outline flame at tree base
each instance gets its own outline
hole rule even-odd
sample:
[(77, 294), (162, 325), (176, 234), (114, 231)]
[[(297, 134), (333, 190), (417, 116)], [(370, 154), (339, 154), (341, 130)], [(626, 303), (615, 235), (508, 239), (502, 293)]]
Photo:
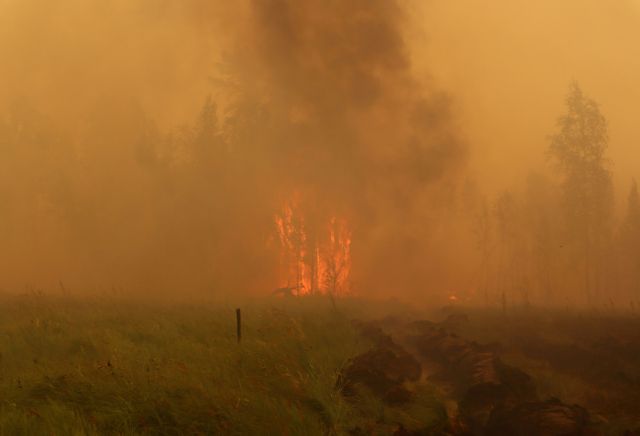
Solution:
[(309, 225), (298, 203), (294, 201), (290, 201), (284, 204), (281, 212), (275, 216), (275, 224), (279, 242), (280, 262), (279, 278), (281, 289), (291, 294), (300, 296), (314, 294), (346, 295), (351, 292), (349, 281), (351, 270), (351, 232), (345, 219), (332, 217), (320, 225)]

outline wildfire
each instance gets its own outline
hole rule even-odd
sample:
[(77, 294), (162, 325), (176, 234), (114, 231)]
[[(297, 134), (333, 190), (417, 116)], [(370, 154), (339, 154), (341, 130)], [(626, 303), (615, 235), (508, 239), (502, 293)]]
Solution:
[(282, 290), (287, 290), (294, 295), (319, 294), (343, 295), (349, 292), (349, 278), (351, 271), (351, 233), (346, 220), (334, 217), (319, 225), (311, 226), (306, 221), (300, 207), (296, 201), (288, 201), (283, 207), (281, 213), (275, 215), (275, 225), (280, 245), (280, 257)]

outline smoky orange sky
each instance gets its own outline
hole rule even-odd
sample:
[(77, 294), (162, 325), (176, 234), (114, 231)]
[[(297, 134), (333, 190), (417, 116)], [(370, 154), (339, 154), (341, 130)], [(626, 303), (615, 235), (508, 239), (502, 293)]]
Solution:
[(568, 83), (578, 81), (588, 94), (598, 102), (609, 122), (610, 156), (614, 163), (616, 183), (627, 191), (631, 178), (640, 175), (640, 132), (635, 109), (640, 102), (640, 11), (640, 2), (633, 0), (540, 1), (530, 2), (524, 0), (483, 2), (464, 0), (460, 1), (431, 1), (420, 4), (419, 20), (424, 26), (420, 41), (416, 47), (416, 65), (421, 75), (432, 76), (441, 86), (452, 91), (458, 103), (466, 134), (471, 138), (473, 161), (481, 180), (499, 189), (524, 176), (532, 165), (544, 166), (544, 151), (559, 115), (562, 111)]
[[(634, 109), (640, 101), (640, 2), (633, 0), (540, 1), (536, 2), (497, 0), (488, 4), (471, 0), (414, 2), (403, 0), (408, 19), (406, 33), (417, 79), (431, 81), (453, 96), (465, 135), (471, 139), (473, 161), (481, 179), (498, 188), (522, 174), (532, 163), (543, 164), (546, 136), (552, 132), (562, 107), (568, 84), (575, 79), (601, 104), (610, 124), (611, 153), (619, 183), (627, 183), (631, 177), (640, 173), (640, 159), (634, 158), (640, 138)], [(115, 93), (129, 97), (164, 125), (178, 125), (193, 116), (207, 94), (221, 92), (217, 79), (227, 73), (219, 68), (226, 52), (233, 49), (234, 33), (247, 24), (247, 5), (192, 0), (181, 2), (135, 0), (103, 2), (72, 0), (58, 2), (3, 0), (0, 4), (0, 72), (3, 83), (0, 94), (5, 104), (18, 96), (32, 98), (51, 116), (78, 116), (99, 98)]]
[[(362, 234), (360, 249), (354, 241), (354, 274), (358, 282), (387, 289), (428, 283), (435, 288), (470, 288), (477, 271), (471, 263), (473, 247), (451, 226), (462, 218), (446, 200), (450, 187), (470, 180), (490, 196), (521, 185), (530, 171), (546, 171), (547, 136), (553, 133), (570, 83), (575, 80), (599, 103), (610, 125), (610, 150), (619, 204), (624, 199), (632, 177), (640, 177), (640, 134), (635, 117), (640, 91), (640, 2), (593, 0), (542, 1), (500, 0), (487, 3), (471, 0), (308, 2), (261, 0), (237, 2), (194, 0), (59, 0), (0, 0), (0, 110), (6, 112), (7, 131), (20, 132), (22, 124), (14, 119), (16, 111), (46, 126), (40, 136), (55, 135), (35, 157), (7, 152), (1, 165), (2, 194), (11, 199), (3, 265), (6, 287), (30, 283), (49, 287), (61, 280), (86, 285), (186, 283), (204, 287), (211, 277), (194, 280), (195, 270), (208, 264), (185, 265), (205, 252), (228, 267), (236, 255), (254, 266), (253, 277), (269, 269), (268, 254), (247, 247), (260, 243), (258, 219), (242, 221), (241, 247), (227, 256), (214, 254), (216, 242), (189, 252), (201, 229), (172, 235), (172, 256), (159, 260), (155, 212), (173, 207), (149, 196), (146, 187), (164, 180), (160, 172), (152, 177), (136, 167), (140, 137), (178, 132), (195, 121), (209, 95), (221, 120), (233, 104), (250, 94), (246, 102), (268, 103), (273, 111), (268, 125), (255, 136), (251, 156), (241, 156), (244, 167), (255, 169), (239, 185), (274, 188), (249, 208), (237, 198), (259, 192), (248, 188), (233, 197), (237, 213), (259, 217), (285, 189), (300, 185), (328, 209), (310, 215), (319, 221), (336, 212), (351, 219), (355, 236)], [(36, 198), (37, 210), (19, 209), (47, 172), (68, 174), (60, 186), (74, 185), (74, 201), (59, 193), (70, 204), (80, 197), (111, 206), (99, 229), (86, 229), (81, 244), (74, 228), (65, 230), (77, 246), (67, 243), (48, 198)], [(309, 137), (310, 154), (316, 144), (335, 140), (336, 147), (298, 159), (292, 145)], [(397, 192), (425, 194), (410, 207), (397, 200)], [(228, 287), (247, 271), (239, 270), (217, 281)], [(189, 204), (183, 215), (203, 221), (204, 213)], [(391, 234), (402, 227), (407, 243), (391, 242)], [(198, 178), (183, 183), (195, 195)], [(95, 250), (79, 254), (74, 250), (91, 243)], [(272, 153), (267, 149), (280, 141), (287, 146)], [(83, 215), (74, 215), (76, 228), (82, 229)], [(58, 150), (71, 150), (75, 164)], [(215, 224), (236, 222), (232, 214)], [(219, 248), (227, 253), (229, 234)], [(258, 286), (251, 280), (238, 286)], [(395, 140), (408, 145), (394, 148)], [(327, 177), (327, 168), (338, 176)]]

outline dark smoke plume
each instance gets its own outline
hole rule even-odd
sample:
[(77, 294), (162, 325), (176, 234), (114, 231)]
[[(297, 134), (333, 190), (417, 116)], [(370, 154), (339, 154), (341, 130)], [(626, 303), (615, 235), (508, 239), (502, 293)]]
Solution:
[(411, 61), (405, 41), (405, 33), (409, 25), (400, 2), (376, 0), (327, 1), (255, 0), (251, 2), (251, 19), (234, 58), (246, 91), (243, 107), (261, 105), (265, 111), (265, 134), (247, 148), (260, 165), (266, 163), (281, 197), (301, 191), (308, 222), (322, 223), (331, 215), (347, 216), (353, 228), (354, 280), (365, 289), (419, 286), (427, 281), (435, 282), (443, 278), (432, 275), (443, 265), (429, 251), (442, 252), (443, 247), (435, 245), (432, 233), (440, 225), (438, 212), (447, 207), (446, 200), (455, 186), (455, 177), (465, 155), (465, 148), (457, 134), (447, 95), (422, 86), (411, 74)]

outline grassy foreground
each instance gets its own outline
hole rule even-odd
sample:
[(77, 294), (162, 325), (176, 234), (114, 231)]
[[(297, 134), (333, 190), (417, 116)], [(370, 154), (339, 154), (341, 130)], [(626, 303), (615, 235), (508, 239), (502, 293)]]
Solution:
[[(423, 361), (423, 377), (410, 384), (411, 401), (396, 406), (360, 385), (354, 397), (341, 394), (342, 373), (352, 359), (367, 353), (374, 346), (353, 321), (374, 319), (412, 352), (410, 328), (412, 320), (446, 318), (451, 311), (424, 314), (392, 303), (339, 299), (337, 310), (329, 299), (320, 297), (261, 299), (242, 305), (243, 337), (240, 345), (236, 340), (234, 303), (175, 304), (107, 298), (67, 298), (32, 294), (15, 297), (0, 297), (0, 435), (180, 435), (184, 434), (263, 435), (359, 435), (456, 434), (457, 397), (427, 361)], [(586, 406), (599, 435), (627, 435), (629, 429), (640, 429), (640, 318), (635, 315), (596, 314), (523, 309), (504, 314), (499, 311), (456, 308), (452, 312), (464, 314), (459, 324), (444, 321), (438, 325), (466, 339), (487, 345), (505, 362), (531, 375), (540, 400), (556, 397), (568, 404)]]
[(421, 421), (446, 419), (441, 404), (430, 392), (425, 392), (409, 411), (391, 408), (364, 391), (356, 401), (345, 401), (336, 385), (339, 373), (349, 359), (367, 347), (351, 325), (351, 316), (334, 309), (326, 299), (272, 299), (243, 307), (243, 341), (237, 345), (235, 333), (235, 307), (222, 304), (186, 305), (153, 304), (147, 305), (108, 300), (76, 300), (31, 295), (1, 299), (0, 308), (0, 435), (168, 434), (345, 434), (355, 427), (366, 427), (366, 422), (400, 423), (410, 429), (417, 414)]

